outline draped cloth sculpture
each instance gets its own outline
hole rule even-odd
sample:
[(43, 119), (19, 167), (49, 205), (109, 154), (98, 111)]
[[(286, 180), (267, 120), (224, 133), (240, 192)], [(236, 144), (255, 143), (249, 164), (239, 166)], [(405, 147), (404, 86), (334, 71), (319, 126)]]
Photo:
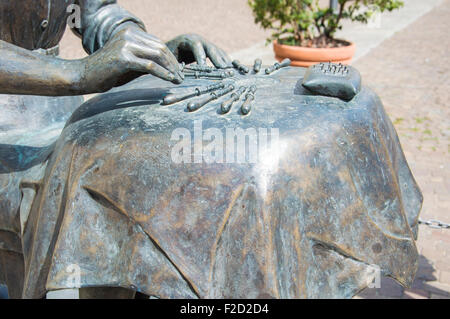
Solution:
[[(43, 297), (47, 291), (75, 287), (70, 265), (80, 267), (80, 287), (123, 287), (161, 298), (298, 298), (351, 297), (365, 287), (376, 275), (376, 269), (405, 285), (411, 284), (418, 266), (418, 256), (415, 240), (422, 197), (407, 164), (394, 128), (387, 116), (378, 97), (366, 87), (349, 102), (330, 97), (309, 95), (301, 87), (304, 68), (285, 68), (269, 76), (235, 77), (235, 83), (258, 86), (250, 115), (243, 116), (235, 108), (225, 115), (219, 112), (221, 100), (209, 104), (196, 112), (188, 113), (184, 102), (166, 106), (160, 104), (166, 94), (188, 87), (212, 83), (205, 80), (186, 80), (181, 88), (148, 76), (94, 98), (75, 111), (50, 153), (41, 153), (43, 163), (48, 156), (48, 165), (36, 166), (35, 184), (28, 183), (28, 176), (22, 177), (21, 189), (24, 195), (31, 185), (36, 196), (22, 196), (21, 210), (30, 207), (22, 238), (25, 267), (23, 298)], [(256, 162), (228, 160), (209, 162), (196, 151), (198, 140), (192, 139), (201, 123), (205, 135), (204, 148), (222, 133), (222, 146), (226, 143), (226, 128), (278, 130), (278, 143), (259, 154)], [(174, 150), (180, 142), (177, 131), (189, 136), (184, 152), (192, 151), (192, 162), (174, 160)], [(15, 187), (3, 188), (0, 199), (3, 203), (20, 191)]]
[[(147, 33), (141, 20), (117, 5), (117, 0), (16, 0), (12, 1), (0, 1), (0, 92), (5, 94), (0, 95), (0, 284), (7, 282), (10, 297), (16, 298), (22, 296), (24, 266), (23, 257), (25, 247), (23, 241), (31, 203), (35, 195), (39, 191), (47, 159), (54, 149), (53, 145), (70, 115), (82, 102), (82, 97), (49, 97), (44, 95), (54, 96), (79, 95), (102, 92), (131, 80), (141, 75), (150, 73), (176, 83), (182, 82), (182, 75), (179, 69), (179, 62), (205, 62), (208, 57), (217, 67), (224, 67), (227, 62), (226, 53), (200, 36), (191, 34), (181, 35), (165, 43), (156, 37)], [(73, 31), (81, 37), (85, 50), (90, 56), (77, 60), (66, 60), (58, 58), (59, 44), (68, 22)]]
[[(55, 97), (12, 95), (0, 95), (0, 246), (0, 283), (9, 282), (9, 295), (16, 298), (21, 296), (23, 277), (23, 264), (21, 236), (29, 208), (21, 207), (21, 201), (34, 196), (45, 165), (45, 161), (52, 149), (51, 145), (57, 138), (70, 115), (82, 102), (82, 97)], [(66, 21), (70, 13), (68, 6), (75, 4), (80, 5), (81, 10), (82, 28), (73, 30), (82, 37), (84, 47), (89, 54), (102, 47), (116, 27), (125, 22), (132, 22), (144, 28), (141, 21), (117, 5), (115, 0), (72, 0), (68, 1), (50, 0), (22, 0), (20, 1), (1, 1), (0, 6), (0, 39), (16, 46), (30, 50), (43, 55), (56, 56), (59, 50), (58, 45), (66, 27)], [(14, 65), (15, 69), (26, 73), (31, 66), (26, 61), (18, 60)], [(2, 41), (0, 51), (7, 56), (10, 52), (4, 50)], [(48, 86), (52, 86), (52, 80), (48, 74)], [(55, 63), (62, 63), (63, 60), (54, 59)], [(46, 70), (40, 70), (45, 74)]]

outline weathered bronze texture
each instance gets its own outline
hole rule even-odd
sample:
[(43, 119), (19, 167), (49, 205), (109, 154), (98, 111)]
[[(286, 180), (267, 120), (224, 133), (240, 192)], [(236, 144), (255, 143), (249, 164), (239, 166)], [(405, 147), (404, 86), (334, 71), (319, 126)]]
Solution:
[[(180, 83), (185, 79), (178, 62), (196, 62), (203, 64), (208, 57), (216, 67), (226, 67), (230, 65), (227, 55), (219, 48), (197, 35), (190, 34), (177, 37), (166, 44), (154, 36), (146, 33), (144, 25), (139, 19), (116, 4), (116, 0), (31, 0), (11, 1), (0, 1), (0, 95), (0, 133), (0, 273), (0, 281), (5, 281), (9, 288), (10, 296), (14, 298), (22, 296), (22, 288), (35, 280), (24, 267), (23, 255), (27, 248), (22, 247), (21, 239), (32, 200), (38, 191), (48, 158), (54, 149), (54, 143), (70, 115), (82, 102), (81, 94), (103, 92), (148, 73), (175, 83)], [(66, 9), (73, 4), (79, 5), (81, 16), (81, 28), (71, 29), (80, 37), (89, 56), (79, 60), (65, 60), (58, 58), (58, 44), (63, 35), (69, 13)], [(70, 119), (75, 122), (81, 119), (77, 115), (87, 116), (82, 107)], [(130, 105), (117, 105), (116, 108), (124, 108)], [(95, 112), (102, 113), (102, 108), (96, 108)]]
[[(20, 141), (7, 143), (2, 139), (2, 149), (14, 150), (16, 157), (2, 151), (0, 185), (1, 229), (7, 229), (17, 240), (7, 242), (22, 252), (25, 260), (23, 298), (42, 298), (48, 290), (75, 288), (67, 266), (79, 265), (81, 272), (81, 287), (120, 287), (161, 298), (348, 298), (367, 286), (374, 275), (373, 268), (379, 266), (382, 274), (390, 276), (404, 285), (410, 285), (418, 267), (418, 253), (414, 242), (422, 197), (405, 159), (396, 132), (376, 94), (365, 86), (349, 103), (337, 98), (312, 94), (301, 86), (306, 69), (288, 67), (269, 75), (236, 75), (236, 87), (257, 85), (253, 109), (246, 117), (238, 110), (220, 115), (221, 100), (214, 101), (195, 112), (180, 112), (179, 108), (161, 105), (164, 96), (176, 89), (206, 86), (212, 81), (187, 78), (181, 88), (151, 76), (142, 77), (124, 86), (94, 97), (78, 109), (54, 145), (54, 139), (44, 140), (37, 134), (38, 146), (20, 146)], [(235, 132), (238, 137), (252, 136), (251, 131), (278, 129), (278, 142), (254, 162), (247, 161), (195, 162), (198, 152), (192, 152), (191, 162), (173, 162), (172, 153), (179, 141), (171, 139), (175, 130), (182, 128), (193, 138), (196, 133), (219, 129), (224, 137), (229, 126), (243, 129)], [(246, 153), (236, 148), (235, 159)], [(212, 139), (204, 138), (203, 147), (208, 146)], [(199, 144), (188, 144), (187, 151)]]
[(306, 73), (302, 83), (303, 86), (310, 91), (317, 94), (335, 97), (348, 101), (352, 99), (361, 89), (361, 77), (359, 71), (352, 67), (333, 63), (321, 63), (309, 67)]
[(222, 114), (225, 114), (229, 112), (230, 111), (233, 104), (238, 101), (247, 89), (247, 87), (243, 86), (241, 86), (238, 90), (238, 91), (231, 94), (230, 98), (224, 101), (221, 105), (221, 110)]
[(246, 94), (245, 99), (241, 107), (241, 112), (243, 115), (247, 115), (250, 113), (252, 106), (252, 102), (253, 102), (255, 98), (255, 94), (257, 90), (257, 86), (256, 85), (252, 85), (249, 89), (249, 92)]
[(172, 51), (179, 61), (183, 61), (187, 64), (194, 62), (196, 62), (201, 65), (206, 65), (206, 60), (208, 57), (216, 68), (226, 68), (230, 66), (231, 62), (227, 54), (221, 49), (208, 41), (207, 41), (200, 36), (195, 34), (187, 34), (185, 35), (181, 35), (168, 42), (167, 43), (167, 47)]
[[(24, 282), (24, 263), (22, 251), (18, 252), (5, 249), (6, 250), (0, 249), (0, 271), (4, 277), (4, 282), (5, 284), (9, 284), (8, 295), (10, 299), (18, 299), (22, 297), (22, 290)], [(0, 234), (0, 239), (3, 239), (5, 237)], [(0, 283), (3, 283), (1, 280), (0, 279)]]
[(189, 64), (191, 65), (186, 65), (184, 66), (184, 70), (189, 70), (203, 72), (210, 72), (217, 71), (217, 68), (215, 68), (207, 66), (203, 66), (195, 64)]
[(291, 62), (291, 60), (287, 58), (285, 59), (279, 63), (277, 62), (272, 66), (269, 67), (265, 69), (265, 73), (268, 75), (280, 69), (281, 68), (285, 67), (290, 66)]
[(187, 91), (189, 92), (179, 93), (171, 93), (164, 97), (162, 104), (164, 105), (168, 105), (176, 103), (193, 97), (202, 95), (209, 92), (219, 89), (221, 89), (225, 87), (225, 83), (221, 82), (223, 83), (219, 83), (210, 85), (203, 87), (198, 87), (193, 90)]
[(208, 96), (202, 97), (194, 101), (192, 101), (187, 104), (187, 109), (190, 111), (188, 112), (192, 112), (196, 111), (204, 106), (210, 102), (211, 102), (229, 93), (235, 89), (234, 85), (230, 84), (227, 87), (219, 91), (213, 92), (211, 92)]
[(44, 173), (46, 162), (53, 150), (54, 144), (71, 113), (84, 101), (81, 97), (47, 97), (23, 95), (2, 95), (0, 99), (0, 272), (6, 275), (6, 284), (9, 288), (9, 298), (21, 298), (25, 275), (22, 242), (21, 244), (22, 231), (32, 200), (39, 188), (40, 182)]
[[(223, 51), (199, 36), (191, 34), (177, 37), (166, 44), (146, 32), (141, 20), (118, 6), (114, 0), (0, 1), (0, 93), (9, 94), (74, 95), (104, 91), (129, 83), (93, 98), (72, 112), (82, 101), (77, 97), (56, 98), (19, 95), (4, 95), (0, 102), (0, 283), (7, 283), (12, 298), (42, 298), (48, 290), (76, 288), (70, 266), (80, 267), (81, 297), (108, 296), (133, 297), (136, 292), (161, 298), (289, 298), (350, 297), (366, 286), (375, 275), (372, 271), (375, 266), (404, 285), (411, 284), (417, 269), (418, 252), (414, 243), (422, 197), (406, 162), (394, 128), (376, 95), (367, 88), (354, 86), (351, 68), (336, 66), (320, 67), (317, 85), (326, 88), (319, 90), (308, 84), (303, 68), (286, 68), (270, 75), (288, 63), (275, 64), (266, 75), (238, 75), (234, 78), (236, 87), (253, 86), (246, 109), (219, 115), (220, 98), (233, 91), (234, 86), (224, 83), (226, 88), (193, 101), (187, 112), (160, 104), (176, 88), (201, 94), (211, 80), (184, 78), (186, 64), (195, 62), (204, 67), (208, 57), (217, 68), (228, 68), (231, 62)], [(242, 129), (235, 133), (237, 139), (253, 138), (251, 133), (276, 129), (277, 143), (260, 153), (257, 162), (247, 161), (245, 151), (237, 147), (235, 156), (245, 160), (208, 162), (195, 150), (192, 162), (175, 163), (173, 133), (182, 127), (192, 137), (198, 134), (197, 124), (225, 133), (231, 124)], [(70, 62), (55, 57), (67, 20), (66, 5), (80, 4), (82, 24), (76, 31), (90, 57)], [(353, 84), (352, 100), (337, 94), (336, 88)], [(243, 74), (250, 70), (239, 63), (233, 65)]]
[(242, 64), (237, 60), (233, 60), (232, 63), (233, 66), (240, 72), (244, 74), (249, 73), (249, 68), (246, 66)]
[(235, 74), (234, 70), (229, 70), (231, 69), (227, 70), (224, 71), (228, 78), (229, 77), (234, 77), (235, 75)]
[(254, 63), (253, 69), (255, 73), (259, 73), (261, 69), (262, 65), (262, 60), (258, 58), (258, 59), (255, 60)]
[(227, 72), (229, 71), (215, 72), (204, 72), (195, 71), (191, 72), (186, 72), (183, 74), (187, 77), (193, 77), (197, 79), (202, 78), (220, 79), (224, 79), (230, 77), (232, 77), (234, 74)]
[[(0, 1), (0, 8), (0, 73), (0, 94), (23, 94), (55, 96), (78, 95), (103, 92), (128, 82), (144, 74), (150, 74), (178, 84), (183, 81), (183, 75), (178, 62), (190, 63), (195, 61), (201, 65), (205, 64), (208, 57), (216, 67), (226, 68), (231, 63), (224, 51), (196, 34), (180, 35), (166, 44), (156, 37), (145, 32), (145, 27), (139, 19), (116, 4), (116, 0), (36, 0), (34, 1)], [(71, 29), (81, 36), (84, 48), (91, 55), (81, 60), (63, 60), (30, 51), (54, 48), (58, 44), (66, 27), (66, 22), (70, 13), (66, 12), (67, 7), (73, 4), (79, 5), (81, 10), (81, 27)]]
[(218, 78), (232, 77), (236, 74), (234, 71), (227, 68), (226, 70), (220, 71), (221, 69), (213, 67), (200, 65), (196, 64), (191, 64), (187, 65), (183, 64), (182, 63), (181, 68), (185, 75), (192, 76), (197, 77), (195, 78), (204, 77), (220, 77)]

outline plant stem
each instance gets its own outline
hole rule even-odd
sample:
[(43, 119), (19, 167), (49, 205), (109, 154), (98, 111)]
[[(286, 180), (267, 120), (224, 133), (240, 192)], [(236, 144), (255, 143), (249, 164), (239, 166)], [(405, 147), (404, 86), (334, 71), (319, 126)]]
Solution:
[(330, 31), (329, 35), (334, 34), (336, 31), (337, 27), (338, 27), (343, 15), (345, 6), (347, 4), (348, 0), (344, 0), (340, 6), (338, 15), (334, 26), (334, 30), (330, 30)]

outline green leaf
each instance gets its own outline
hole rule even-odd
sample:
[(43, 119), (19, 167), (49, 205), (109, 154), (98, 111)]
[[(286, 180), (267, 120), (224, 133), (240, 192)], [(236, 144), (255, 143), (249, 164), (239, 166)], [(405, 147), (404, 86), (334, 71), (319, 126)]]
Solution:
[(311, 39), (315, 37), (321, 37), (325, 36), (332, 37), (336, 31), (342, 29), (342, 23), (345, 19), (366, 24), (375, 12), (393, 11), (400, 8), (404, 5), (402, 0), (338, 0), (339, 5), (344, 7), (340, 15), (335, 13), (327, 6), (321, 7), (318, 0), (248, 0), (248, 4), (253, 11), (255, 22), (265, 29), (273, 30), (270, 40), (294, 41), (293, 45), (300, 39)]

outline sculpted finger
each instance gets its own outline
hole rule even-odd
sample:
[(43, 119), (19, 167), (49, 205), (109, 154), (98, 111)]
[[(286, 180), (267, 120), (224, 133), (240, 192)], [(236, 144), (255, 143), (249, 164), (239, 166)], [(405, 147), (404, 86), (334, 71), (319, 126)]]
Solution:
[(143, 58), (149, 58), (156, 57), (159, 61), (158, 63), (169, 70), (174, 73), (179, 73), (181, 72), (177, 58), (174, 55), (166, 45), (166, 44), (156, 37), (144, 32), (137, 35), (139, 39), (139, 43), (136, 43), (134, 47), (135, 51), (141, 51), (145, 52), (147, 48), (148, 57), (144, 56), (140, 56)]
[(183, 78), (183, 73), (182, 73), (180, 65), (177, 58), (175, 56), (170, 50), (169, 48), (165, 46), (161, 51), (167, 62), (168, 68), (168, 69), (177, 74), (181, 77)]
[(198, 65), (206, 65), (206, 54), (203, 45), (200, 41), (194, 41), (196, 42), (189, 41), (187, 44), (191, 50)]
[(165, 49), (165, 45), (162, 49), (157, 46), (154, 48), (150, 46), (140, 45), (136, 45), (132, 47), (133, 53), (136, 57), (148, 62), (155, 62), (165, 69), (172, 73), (175, 78), (179, 78), (180, 81), (182, 81), (182, 77), (180, 67), (178, 62), (171, 52), (167, 49)]
[(208, 45), (207, 48), (208, 57), (214, 65), (215, 67), (220, 68), (225, 68), (227, 67), (227, 63), (224, 61), (223, 56), (223, 55), (217, 47), (213, 45)]
[(221, 54), (222, 61), (223, 61), (227, 66), (228, 67), (232, 66), (232, 62), (231, 59), (227, 53), (223, 50), (219, 48), (218, 48)]
[(177, 74), (175, 74), (170, 71), (159, 65), (155, 62), (139, 58), (135, 58), (134, 63), (135, 61), (136, 70), (142, 72), (151, 74), (159, 78), (178, 84), (182, 83), (182, 78)]

